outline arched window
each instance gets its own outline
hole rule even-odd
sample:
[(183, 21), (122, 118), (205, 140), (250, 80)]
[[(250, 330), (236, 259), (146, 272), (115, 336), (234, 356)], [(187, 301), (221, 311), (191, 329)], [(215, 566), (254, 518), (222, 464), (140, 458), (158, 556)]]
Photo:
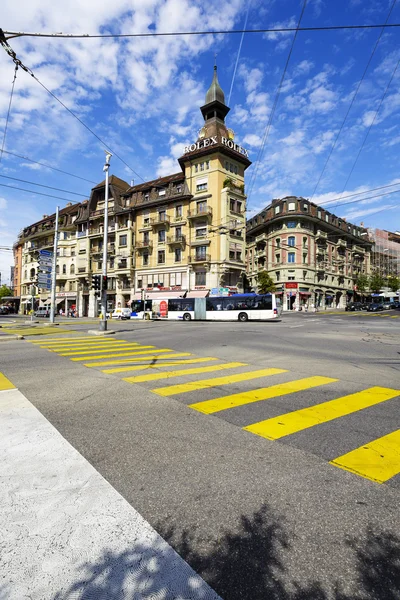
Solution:
[(33, 279), (35, 278), (35, 270), (36, 269), (32, 268), (30, 270), (30, 278)]
[(27, 270), (25, 270), (24, 273), (24, 278), (26, 281), (27, 277)]
[(60, 270), (60, 268), (58, 264), (56, 266), (56, 274), (59, 274)]
[(303, 237), (303, 247), (306, 248), (308, 244), (308, 239), (307, 237)]
[(296, 246), (295, 245), (295, 236), (291, 236), (289, 237), (288, 238), (288, 245), (292, 247)]
[(70, 274), (75, 274), (75, 265), (73, 264), (71, 264), (70, 269)]
[(62, 273), (65, 274), (66, 274), (66, 267), (65, 263), (62, 267)]

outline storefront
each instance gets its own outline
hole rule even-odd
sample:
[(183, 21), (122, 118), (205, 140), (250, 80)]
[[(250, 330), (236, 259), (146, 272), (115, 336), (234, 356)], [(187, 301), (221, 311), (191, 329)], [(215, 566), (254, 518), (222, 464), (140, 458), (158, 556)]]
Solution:
[(298, 301), (298, 284), (295, 282), (286, 282), (285, 286), (286, 296), (286, 310), (294, 310), (298, 304), (297, 299)]

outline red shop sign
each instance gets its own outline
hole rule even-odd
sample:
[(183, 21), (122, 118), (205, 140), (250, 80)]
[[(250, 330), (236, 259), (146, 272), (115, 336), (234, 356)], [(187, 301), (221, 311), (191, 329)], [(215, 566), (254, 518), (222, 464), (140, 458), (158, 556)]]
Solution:
[(286, 289), (297, 289), (298, 285), (298, 283), (294, 282), (287, 282), (285, 285)]

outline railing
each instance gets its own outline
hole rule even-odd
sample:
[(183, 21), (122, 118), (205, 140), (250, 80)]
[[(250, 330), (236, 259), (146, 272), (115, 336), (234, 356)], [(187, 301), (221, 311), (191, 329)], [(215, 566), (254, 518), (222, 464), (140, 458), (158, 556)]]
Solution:
[(129, 269), (130, 267), (127, 260), (122, 260), (124, 261), (119, 261), (118, 260), (116, 269)]
[(317, 230), (316, 236), (316, 240), (317, 238), (321, 238), (327, 240), (328, 236), (329, 235), (325, 232), (320, 230)]
[(173, 219), (174, 222), (181, 222), (185, 221), (186, 217), (182, 214), (183, 215), (175, 215)]
[(202, 208), (198, 208), (191, 210), (188, 211), (188, 218), (192, 218), (204, 216), (212, 216), (212, 207), (208, 206), (206, 206)]
[(366, 251), (365, 248), (362, 247), (357, 245), (354, 245), (353, 247), (353, 251), (359, 253), (363, 253), (363, 255)]
[(156, 226), (165, 224), (169, 224), (170, 220), (169, 216), (167, 215), (158, 215), (160, 216), (151, 219), (151, 222), (152, 226)]
[(185, 244), (186, 242), (186, 236), (184, 235), (175, 235), (177, 236), (172, 236), (167, 238), (167, 243), (171, 245), (176, 244)]
[(136, 245), (135, 243), (136, 248), (140, 249), (147, 248), (151, 248), (153, 244), (152, 245), (152, 241), (148, 240), (144, 240), (146, 241), (136, 241)]
[(86, 237), (87, 233), (87, 231), (78, 231), (77, 234), (77, 238), (81, 238)]
[(207, 254), (204, 254), (200, 255), (188, 256), (188, 262), (195, 263), (199, 263), (210, 262), (211, 260), (211, 255)]
[(90, 253), (93, 254), (101, 254), (103, 253), (103, 249), (102, 247), (94, 246), (90, 249)]
[(128, 282), (123, 282), (121, 285), (121, 282), (119, 288), (123, 290), (130, 290), (133, 286), (134, 285)]
[(343, 247), (347, 247), (347, 245), (346, 241), (342, 239), (338, 239), (337, 241), (337, 245)]

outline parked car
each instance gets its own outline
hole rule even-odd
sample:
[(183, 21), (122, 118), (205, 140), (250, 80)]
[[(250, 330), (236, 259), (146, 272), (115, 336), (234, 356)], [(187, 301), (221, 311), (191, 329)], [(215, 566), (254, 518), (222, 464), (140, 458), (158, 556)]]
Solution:
[(360, 302), (349, 302), (345, 308), (346, 311), (360, 311), (364, 309), (364, 307), (362, 303)]
[(45, 307), (40, 307), (34, 312), (34, 316), (37, 317), (42, 317), (46, 318), (50, 317), (50, 312), (49, 308)]
[(4, 306), (0, 306), (0, 315), (4, 315), (9, 314), (9, 310), (8, 307)]
[(392, 308), (392, 303), (388, 302), (384, 302), (383, 304), (383, 308), (384, 310), (388, 310)]
[(383, 304), (381, 303), (370, 303), (368, 306), (367, 311), (372, 312), (381, 311), (385, 310), (383, 308)]

